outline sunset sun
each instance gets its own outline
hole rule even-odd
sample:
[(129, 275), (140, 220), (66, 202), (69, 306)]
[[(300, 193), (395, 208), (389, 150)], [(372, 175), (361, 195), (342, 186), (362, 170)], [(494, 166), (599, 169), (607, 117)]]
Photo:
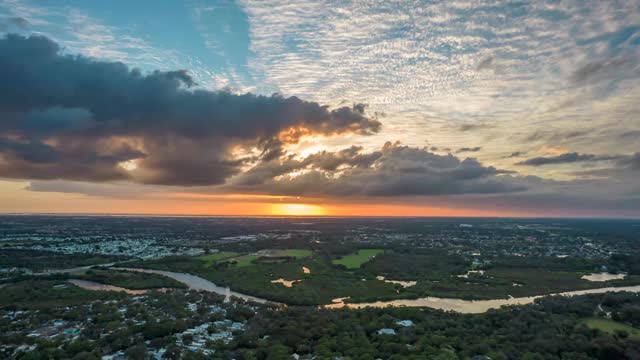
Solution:
[(412, 1), (324, 0), (180, 0), (166, 1), (0, 0), (0, 321), (0, 359), (394, 359), (487, 360), (510, 359), (640, 359), (640, 33), (640, 0), (416, 0)]
[(318, 205), (304, 204), (292, 204), (288, 203), (286, 204), (275, 204), (271, 205), (270, 211), (272, 215), (285, 216), (319, 216), (328, 215), (327, 210), (323, 207)]

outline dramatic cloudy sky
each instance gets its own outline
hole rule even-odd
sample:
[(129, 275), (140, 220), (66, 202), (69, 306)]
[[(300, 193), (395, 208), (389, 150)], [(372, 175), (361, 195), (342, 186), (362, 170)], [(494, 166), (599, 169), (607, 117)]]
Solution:
[(567, 216), (640, 217), (640, 5), (639, 1), (290, 1), (164, 1), (0, 0), (0, 212), (61, 212), (189, 214)]

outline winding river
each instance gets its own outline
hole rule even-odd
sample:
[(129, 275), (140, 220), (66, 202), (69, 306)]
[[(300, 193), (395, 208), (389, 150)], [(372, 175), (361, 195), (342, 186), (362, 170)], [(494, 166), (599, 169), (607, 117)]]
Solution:
[[(369, 307), (376, 307), (380, 308), (391, 306), (426, 307), (448, 311), (453, 311), (461, 313), (484, 313), (490, 309), (510, 305), (521, 305), (533, 303), (535, 299), (553, 295), (572, 296), (610, 292), (619, 292), (624, 291), (640, 293), (640, 285), (634, 286), (597, 288), (526, 297), (486, 300), (467, 300), (451, 298), (427, 297), (412, 299), (405, 299), (360, 303), (345, 303), (346, 298), (335, 299), (333, 303), (321, 307), (329, 309), (336, 309), (346, 307), (354, 309)], [(160, 270), (134, 268), (114, 267), (116, 269), (146, 273), (163, 275), (181, 282), (191, 289), (217, 293), (225, 296), (225, 301), (229, 301), (232, 296), (248, 301), (284, 305), (276, 302), (232, 291), (227, 287), (219, 286), (210, 281), (195, 275), (184, 273)], [(104, 285), (100, 290), (107, 290)]]
[(232, 291), (227, 287), (218, 286), (212, 282), (201, 277), (185, 273), (175, 272), (160, 270), (133, 268), (125, 268), (115, 267), (112, 269), (123, 270), (162, 275), (176, 280), (185, 284), (189, 288), (194, 290), (212, 292), (225, 296), (225, 301), (229, 301), (231, 297), (239, 298), (248, 301), (259, 303), (269, 303), (278, 304), (280, 303)]

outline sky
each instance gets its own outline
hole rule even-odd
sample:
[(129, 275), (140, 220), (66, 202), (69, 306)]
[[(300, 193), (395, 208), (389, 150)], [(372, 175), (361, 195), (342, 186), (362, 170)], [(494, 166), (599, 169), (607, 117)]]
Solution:
[(162, 1), (0, 0), (0, 213), (103, 213), (236, 215), (422, 216), (640, 217), (640, 1), (618, 1), (294, 1)]

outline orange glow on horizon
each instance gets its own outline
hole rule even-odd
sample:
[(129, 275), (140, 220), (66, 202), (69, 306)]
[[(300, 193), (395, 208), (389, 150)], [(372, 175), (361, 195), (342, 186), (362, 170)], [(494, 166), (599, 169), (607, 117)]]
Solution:
[[(0, 213), (27, 213), (124, 214), (159, 215), (244, 216), (411, 216), (448, 217), (466, 216), (473, 217), (551, 217), (556, 216), (591, 217), (595, 215), (588, 209), (567, 211), (562, 209), (533, 211), (529, 209), (515, 209), (492, 206), (489, 202), (481, 207), (431, 206), (427, 204), (393, 202), (391, 198), (386, 202), (372, 202), (372, 199), (337, 199), (305, 198), (252, 194), (222, 194), (170, 193), (166, 194), (154, 193), (131, 198), (122, 197), (118, 198), (56, 192), (37, 192), (27, 190), (28, 182), (0, 180)], [(621, 213), (600, 214), (599, 216), (620, 217)]]
[(331, 215), (323, 206), (306, 204), (298, 204), (287, 203), (283, 204), (270, 204), (270, 215), (285, 216), (322, 216)]

